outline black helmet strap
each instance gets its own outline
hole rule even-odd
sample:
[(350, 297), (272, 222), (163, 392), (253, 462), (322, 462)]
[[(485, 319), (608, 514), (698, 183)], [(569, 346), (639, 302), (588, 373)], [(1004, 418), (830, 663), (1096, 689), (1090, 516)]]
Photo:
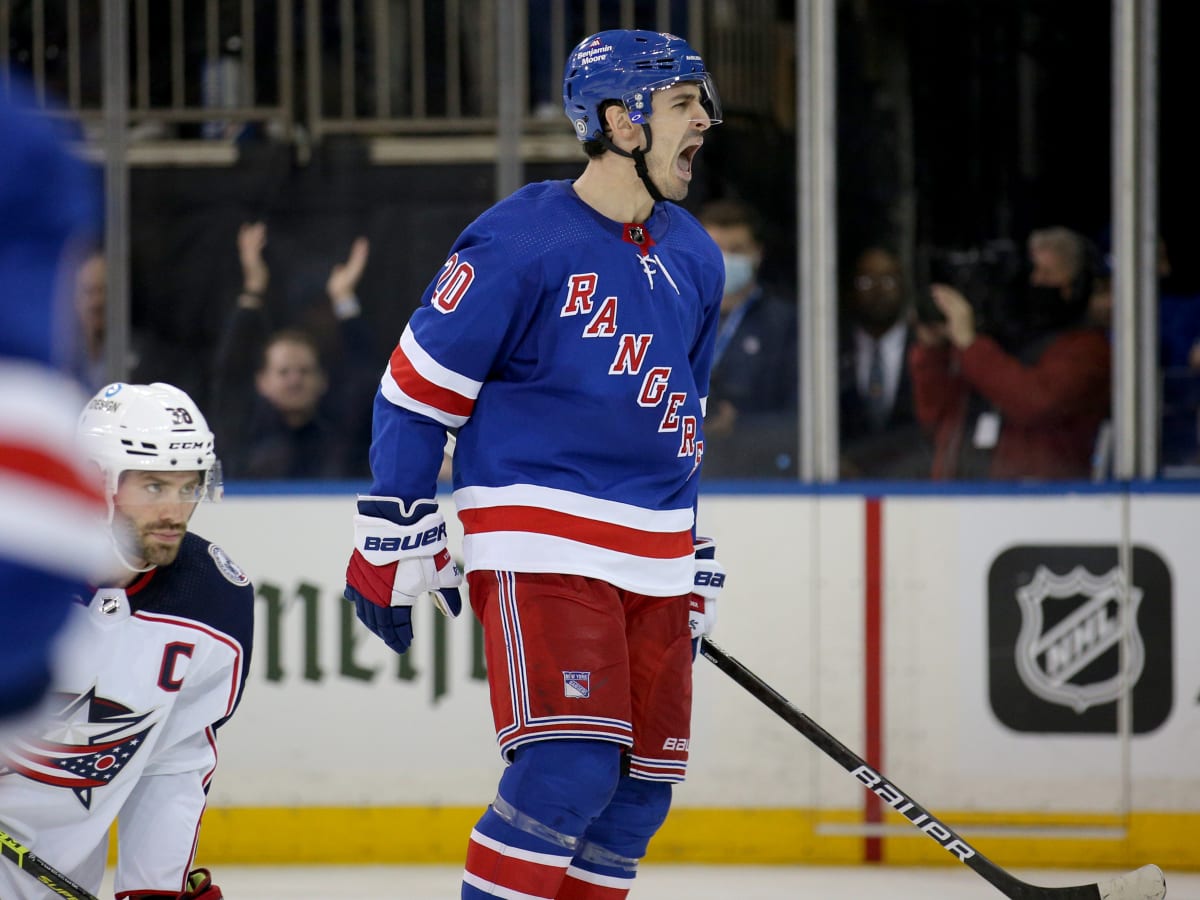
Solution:
[(665, 198), (650, 178), (646, 162), (645, 155), (652, 147), (653, 138), (649, 123), (643, 123), (642, 125), (646, 138), (645, 148), (636, 148), (631, 151), (626, 151), (616, 146), (607, 135), (603, 133), (598, 136), (598, 140), (609, 150), (619, 155), (633, 160), (635, 164), (635, 170), (650, 196), (656, 202), (665, 202)]

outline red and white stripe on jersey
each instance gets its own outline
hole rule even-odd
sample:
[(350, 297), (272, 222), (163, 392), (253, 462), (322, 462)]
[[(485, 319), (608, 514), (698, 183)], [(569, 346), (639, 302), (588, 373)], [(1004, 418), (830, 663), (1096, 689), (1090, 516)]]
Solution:
[(441, 365), (419, 345), (410, 325), (406, 327), (390, 359), (388, 367), (381, 380), (381, 389), (384, 397), (394, 404), (454, 428), (462, 426), (470, 416), (476, 399), (482, 386), (482, 382), (465, 377)]
[(555, 900), (622, 900), (626, 898), (633, 884), (634, 879), (609, 876), (586, 871), (575, 866), (570, 866), (557, 895)]
[(506, 679), (509, 695), (509, 725), (496, 731), (501, 754), (506, 757), (523, 744), (546, 738), (587, 738), (604, 740), (632, 747), (632, 724), (626, 720), (593, 716), (534, 716), (531, 707), (527, 660), (524, 638), (515, 595), (516, 584), (513, 572), (497, 572), (499, 605), (506, 650), (506, 667), (502, 677)]
[(623, 589), (651, 596), (676, 596), (689, 592), (693, 578), (692, 509), (653, 510), (542, 486), (519, 484), (500, 487), (467, 486), (454, 492), (454, 499), (464, 530), (464, 556), (467, 570), (506, 570), (536, 573), (570, 573), (601, 579)]
[(656, 759), (632, 754), (629, 757), (629, 776), (643, 780), (674, 783), (678, 783), (685, 780), (687, 768), (687, 760)]
[(79, 790), (104, 787), (123, 766), (125, 759), (133, 756), (157, 721), (135, 723), (142, 728), (136, 731), (131, 730), (110, 740), (93, 743), (69, 743), (38, 736), (19, 736), (5, 745), (3, 760), (4, 767), (38, 783)]
[(488, 895), (515, 900), (554, 900), (572, 856), (558, 855), (535, 852), (511, 846), (484, 835), (473, 829), (471, 833), (464, 873), (464, 883)]
[(110, 557), (105, 517), (106, 509), (99, 479), (90, 477), (84, 461), (74, 454), (76, 424), (85, 399), (70, 381), (32, 364), (0, 362), (0, 497), (0, 555), (19, 563), (84, 579), (93, 578)]

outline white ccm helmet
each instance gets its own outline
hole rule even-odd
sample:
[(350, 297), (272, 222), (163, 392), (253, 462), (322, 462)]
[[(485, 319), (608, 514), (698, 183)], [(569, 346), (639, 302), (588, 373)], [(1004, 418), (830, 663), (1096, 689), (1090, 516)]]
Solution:
[(79, 418), (77, 433), (84, 455), (99, 466), (104, 473), (106, 492), (110, 506), (122, 472), (130, 470), (153, 471), (195, 471), (205, 473), (199, 499), (220, 500), (223, 489), (220, 464), (215, 455), (214, 436), (197, 406), (185, 392), (169, 384), (136, 385), (119, 382), (105, 386), (88, 402)]

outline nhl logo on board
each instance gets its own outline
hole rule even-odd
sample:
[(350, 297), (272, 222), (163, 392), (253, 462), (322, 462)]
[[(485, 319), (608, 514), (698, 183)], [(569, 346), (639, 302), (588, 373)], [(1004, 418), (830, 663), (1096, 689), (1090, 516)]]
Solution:
[(582, 671), (563, 671), (564, 697), (585, 699), (590, 696), (590, 672)]
[[(1078, 565), (1061, 577), (1044, 566), (1038, 566), (1030, 583), (1019, 589), (1016, 596), (1022, 613), (1022, 626), (1016, 645), (1016, 666), (1021, 679), (1031, 692), (1049, 702), (1071, 707), (1078, 714), (1093, 706), (1116, 701), (1125, 687), (1135, 685), (1144, 672), (1145, 646), (1135, 622), (1144, 591), (1136, 587), (1127, 591), (1123, 574), (1117, 566), (1098, 576)], [(1112, 649), (1116, 649), (1117, 669), (1110, 677), (1076, 683), (1076, 678)], [(1043, 604), (1051, 599), (1070, 601), (1075, 606), (1051, 628), (1047, 625)], [(1128, 594), (1128, 608), (1123, 608)]]
[(987, 571), (986, 641), (982, 662), (987, 674), (987, 702), (999, 722), (1017, 732), (1048, 734), (1118, 734), (1121, 729), (1119, 707), (1129, 702), (1132, 735), (1148, 734), (1163, 725), (1172, 714), (1175, 692), (1173, 654), (1173, 584), (1168, 562), (1151, 547), (1133, 546), (1124, 561), (1116, 545), (1048, 545), (1014, 545), (997, 554)]

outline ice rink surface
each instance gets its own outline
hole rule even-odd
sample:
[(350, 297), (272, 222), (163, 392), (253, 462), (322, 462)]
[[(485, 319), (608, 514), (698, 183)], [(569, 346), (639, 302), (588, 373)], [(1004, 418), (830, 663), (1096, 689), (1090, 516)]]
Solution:
[[(647, 865), (643, 869), (629, 900), (897, 900), (995, 900), (1004, 896), (967, 867), (919, 867), (746, 866)], [(227, 900), (454, 900), (459, 897), (460, 868), (441, 866), (327, 866), (267, 867), (221, 866), (213, 872)], [(1122, 873), (1082, 870), (1012, 870), (1012, 874), (1033, 885), (1056, 886), (1090, 883)], [(1200, 900), (1200, 873), (1166, 872), (1168, 900)], [(113, 897), (109, 880), (101, 897)]]

